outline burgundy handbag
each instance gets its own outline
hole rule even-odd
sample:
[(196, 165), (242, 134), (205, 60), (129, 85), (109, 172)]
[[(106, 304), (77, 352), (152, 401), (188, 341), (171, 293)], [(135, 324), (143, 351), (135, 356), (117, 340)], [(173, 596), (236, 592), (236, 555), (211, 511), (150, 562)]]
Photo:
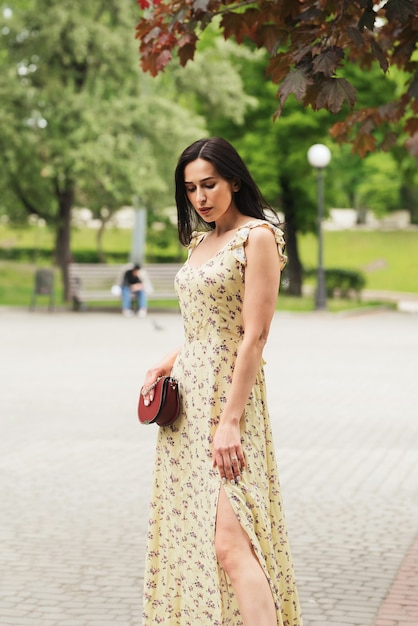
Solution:
[(143, 389), (140, 393), (138, 405), (138, 416), (140, 423), (145, 425), (155, 423), (161, 426), (167, 426), (173, 424), (179, 415), (179, 410), (180, 406), (177, 380), (168, 376), (162, 376), (157, 379), (155, 383), (146, 389), (147, 394), (154, 389), (154, 397), (152, 402), (146, 407), (144, 403)]

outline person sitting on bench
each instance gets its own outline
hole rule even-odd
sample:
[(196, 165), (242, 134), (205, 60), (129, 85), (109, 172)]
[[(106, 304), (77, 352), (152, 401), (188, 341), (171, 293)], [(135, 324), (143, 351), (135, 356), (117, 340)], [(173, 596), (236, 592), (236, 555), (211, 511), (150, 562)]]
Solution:
[(132, 316), (134, 313), (132, 309), (132, 300), (136, 301), (137, 307), (137, 312), (139, 317), (145, 317), (147, 313), (147, 302), (146, 293), (143, 282), (140, 276), (140, 264), (135, 264), (132, 268), (127, 270), (124, 275), (121, 288), (122, 290), (122, 313), (126, 316)]

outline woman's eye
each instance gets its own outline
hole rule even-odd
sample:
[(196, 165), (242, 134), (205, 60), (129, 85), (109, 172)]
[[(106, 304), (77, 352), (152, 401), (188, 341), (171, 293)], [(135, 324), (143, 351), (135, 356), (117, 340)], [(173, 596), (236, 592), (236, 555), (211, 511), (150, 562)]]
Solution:
[(189, 193), (193, 192), (197, 189), (194, 187), (186, 187), (186, 192)]
[(212, 184), (207, 184), (206, 187), (208, 189), (213, 189), (215, 187), (215, 183), (210, 183)]

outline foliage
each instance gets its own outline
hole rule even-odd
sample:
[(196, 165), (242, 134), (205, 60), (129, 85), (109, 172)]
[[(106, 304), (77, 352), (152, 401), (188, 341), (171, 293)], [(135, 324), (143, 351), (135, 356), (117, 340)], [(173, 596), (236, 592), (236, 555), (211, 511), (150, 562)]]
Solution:
[(331, 133), (340, 141), (351, 140), (356, 151), (363, 155), (379, 146), (386, 148), (397, 139), (387, 131), (380, 142), (376, 136), (376, 129), (383, 124), (394, 125), (401, 119), (403, 131), (412, 137), (407, 145), (410, 150), (417, 152), (418, 121), (415, 115), (418, 110), (418, 60), (414, 56), (418, 23), (418, 0), (389, 0), (383, 3), (378, 0), (307, 0), (300, 2), (257, 0), (252, 1), (218, 0), (201, 0), (192, 3), (185, 0), (137, 0), (142, 13), (137, 26), (142, 68), (155, 76), (165, 68), (172, 58), (172, 51), (176, 48), (181, 64), (185, 65), (194, 55), (199, 36), (212, 21), (220, 19), (220, 28), (226, 40), (234, 37), (239, 44), (250, 40), (256, 47), (266, 49), (270, 57), (268, 73), (273, 83), (279, 83), (277, 116), (281, 115), (285, 103), (291, 93), (305, 106), (311, 106), (314, 110), (327, 109), (335, 114), (348, 107), (353, 108), (356, 101), (356, 91), (353, 85), (341, 72), (347, 63), (355, 63), (367, 72), (375, 61), (385, 73), (392, 67), (398, 67), (406, 73), (402, 87), (389, 103), (381, 106), (365, 107), (348, 115), (345, 120), (335, 124)]
[[(217, 29), (212, 24), (206, 30), (200, 42), (193, 60), (184, 69), (176, 59), (172, 61), (168, 78), (164, 84), (164, 93), (170, 92), (187, 107), (204, 117), (209, 127), (215, 124), (220, 118), (224, 123), (242, 126), (246, 113), (257, 105), (258, 97), (249, 94), (245, 87), (242, 74), (247, 64), (260, 57), (262, 53), (237, 44), (233, 40), (226, 41), (220, 37)], [(159, 79), (168, 74), (159, 74)]]
[[(350, 298), (354, 293), (357, 298), (360, 298), (361, 290), (366, 286), (366, 279), (363, 273), (359, 271), (350, 270), (338, 268), (327, 268), (324, 272), (327, 297), (332, 298), (338, 296), (342, 298)], [(317, 273), (317, 269), (304, 269), (304, 277), (316, 277)]]
[(0, 179), (2, 212), (21, 221), (24, 213), (37, 215), (54, 229), (56, 257), (66, 279), (66, 269), (70, 256), (70, 229), (71, 211), (74, 206), (89, 206), (96, 216), (105, 220), (123, 205), (131, 205), (134, 194), (152, 210), (171, 196), (171, 179), (175, 155), (189, 142), (204, 131), (204, 119), (157, 94), (151, 77), (141, 76), (137, 66), (132, 24), (135, 8), (130, 1), (87, 4), (81, 1), (54, 3), (49, 0), (16, 3), (12, 11), (2, 11), (0, 37), (0, 93), (3, 114), (0, 123), (0, 146), (4, 157)]
[[(132, 7), (126, 2), (89, 7), (83, 3), (51, 3), (45, 0), (35, 0), (25, 12), (16, 12), (7, 21), (8, 34), (1, 37), (7, 56), (4, 63), (7, 73), (1, 82), (3, 109), (0, 138), (7, 155), (11, 180), (17, 194), (31, 210), (48, 220), (53, 212), (54, 188), (70, 182), (75, 185), (75, 200), (92, 208), (97, 214), (104, 206), (112, 210), (132, 201), (134, 193), (151, 208), (168, 195), (169, 184), (161, 174), (172, 166), (172, 159), (166, 167), (168, 146), (176, 151), (204, 129), (203, 120), (162, 97), (150, 88), (150, 82), (137, 71), (131, 34)], [(19, 111), (14, 105), (20, 101)]]
[(357, 190), (360, 206), (368, 207), (378, 215), (382, 215), (388, 211), (399, 209), (399, 203), (401, 179), (398, 173), (397, 164), (391, 154), (373, 154), (364, 162), (363, 175), (357, 186)]

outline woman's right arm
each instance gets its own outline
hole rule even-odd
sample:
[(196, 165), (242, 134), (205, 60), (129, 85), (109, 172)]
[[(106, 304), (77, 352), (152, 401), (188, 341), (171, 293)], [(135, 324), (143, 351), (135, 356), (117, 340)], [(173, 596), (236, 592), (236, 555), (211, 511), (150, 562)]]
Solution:
[[(142, 388), (144, 391), (153, 385), (158, 378), (162, 376), (169, 376), (175, 361), (180, 351), (180, 348), (177, 349), (169, 353), (159, 362), (147, 371)], [(149, 393), (144, 395), (144, 402), (146, 406), (154, 399), (154, 391), (152, 388)]]

